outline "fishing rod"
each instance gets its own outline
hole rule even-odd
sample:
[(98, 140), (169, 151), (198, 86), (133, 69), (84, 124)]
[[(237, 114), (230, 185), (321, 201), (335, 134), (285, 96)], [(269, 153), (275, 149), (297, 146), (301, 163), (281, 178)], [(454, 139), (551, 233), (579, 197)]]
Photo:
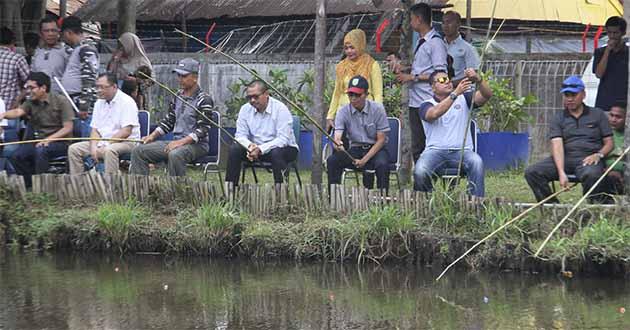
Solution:
[(78, 108), (63, 85), (62, 84), (57, 77), (53, 77), (53, 78), (55, 82), (59, 87), (61, 89), (62, 93), (67, 99), (69, 101), (75, 112), (75, 114), (78, 114), (80, 112)]
[[(262, 81), (273, 91), (293, 107), (297, 111), (307, 119), (325, 136), (331, 141), (336, 144), (334, 138), (315, 120), (311, 116), (292, 100), (285, 95), (273, 85), (270, 83), (263, 77), (254, 70), (242, 63), (232, 56), (216, 48), (192, 35), (178, 29), (175, 29), (176, 32), (186, 37), (196, 41), (213, 51), (227, 58), (258, 79)], [(347, 155), (352, 161), (356, 161), (347, 150), (341, 148), (341, 151)]]
[(43, 139), (39, 139), (19, 141), (0, 143), (0, 146), (4, 146), (15, 145), (36, 143), (45, 142), (73, 141), (97, 141), (120, 142), (133, 142), (140, 143), (143, 141), (138, 139), (116, 138), (107, 138), (77, 137), (71, 138), (61, 138)]

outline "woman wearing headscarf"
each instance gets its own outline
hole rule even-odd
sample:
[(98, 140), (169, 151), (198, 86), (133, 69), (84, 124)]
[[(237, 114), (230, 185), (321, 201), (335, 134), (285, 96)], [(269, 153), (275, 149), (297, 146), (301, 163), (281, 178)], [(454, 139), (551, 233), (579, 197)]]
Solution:
[(118, 79), (121, 80), (125, 79), (130, 75), (134, 75), (138, 69), (143, 66), (148, 67), (152, 72), (152, 66), (148, 58), (141, 42), (137, 35), (129, 32), (124, 32), (118, 40), (118, 49), (113, 55), (108, 67), (108, 71), (115, 73)]
[(346, 93), (346, 89), (351, 78), (357, 75), (361, 75), (368, 80), (369, 88), (369, 99), (379, 103), (383, 103), (383, 80), (380, 66), (377, 61), (366, 52), (367, 45), (365, 32), (360, 29), (354, 29), (347, 33), (344, 38), (344, 49), (345, 59), (338, 63), (336, 67), (336, 73), (335, 88), (331, 100), (327, 116), (327, 130), (334, 126), (334, 119), (337, 111), (340, 107), (349, 103), (349, 99)]

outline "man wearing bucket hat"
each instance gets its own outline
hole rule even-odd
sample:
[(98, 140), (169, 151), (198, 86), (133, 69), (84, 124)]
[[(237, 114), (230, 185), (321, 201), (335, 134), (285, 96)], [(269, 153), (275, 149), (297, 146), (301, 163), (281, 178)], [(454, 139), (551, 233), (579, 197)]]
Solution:
[[(569, 185), (568, 175), (575, 175), (577, 179), (582, 185), (584, 191), (588, 191), (603, 173), (604, 167), (604, 157), (613, 149), (612, 131), (606, 115), (601, 109), (588, 107), (583, 102), (585, 95), (585, 86), (582, 80), (576, 76), (570, 76), (563, 82), (561, 90), (564, 110), (556, 116), (550, 125), (551, 156), (527, 168), (525, 172), (525, 177), (537, 200), (542, 200), (552, 193), (548, 182), (559, 180), (561, 188)], [(606, 197), (600, 194), (605, 191), (604, 185), (600, 185), (594, 191), (590, 202), (606, 202)], [(556, 197), (549, 202), (558, 202)]]
[[(390, 128), (383, 105), (367, 99), (369, 87), (367, 80), (361, 76), (351, 78), (346, 92), (351, 102), (339, 109), (335, 118), (334, 133), (334, 147), (336, 151), (327, 160), (328, 184), (340, 184), (344, 168), (352, 168), (360, 170), (371, 170), (375, 172), (377, 179), (377, 188), (382, 189), (389, 189), (389, 182), (388, 153), (384, 147), (387, 141), (386, 135)], [(374, 175), (370, 173), (363, 173), (363, 185), (367, 188), (373, 188)], [(342, 136), (344, 132), (348, 138), (350, 147), (348, 152), (355, 160), (351, 160), (345, 153), (340, 152), (343, 148)]]
[[(184, 176), (187, 164), (207, 153), (209, 148), (208, 135), (210, 124), (205, 117), (206, 117), (211, 118), (214, 105), (213, 101), (209, 95), (202, 91), (198, 84), (199, 62), (191, 58), (186, 58), (181, 60), (173, 70), (177, 75), (181, 88), (176, 94), (198, 109), (195, 109), (187, 105), (178, 98), (174, 98), (171, 104), (170, 110), (166, 117), (151, 134), (144, 138), (144, 144), (133, 149), (131, 158), (130, 173), (144, 175), (149, 174), (149, 163), (156, 163), (166, 161), (168, 165), (168, 172), (170, 176)], [(161, 136), (173, 132), (173, 141), (154, 141)], [(198, 111), (206, 116), (199, 115)]]

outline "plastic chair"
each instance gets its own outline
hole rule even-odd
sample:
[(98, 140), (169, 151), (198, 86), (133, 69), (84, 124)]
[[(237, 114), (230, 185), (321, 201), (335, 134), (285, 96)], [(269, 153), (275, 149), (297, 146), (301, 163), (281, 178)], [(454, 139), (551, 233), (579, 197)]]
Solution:
[[(242, 162), (242, 175), (241, 180), (243, 184), (245, 182), (246, 170), (247, 168), (251, 168), (255, 183), (258, 183), (258, 181), (256, 173), (255, 168), (262, 168), (266, 169), (271, 172), (272, 166), (271, 162), (256, 161), (254, 162)], [(287, 164), (287, 168), (284, 172), (284, 176), (288, 185), (289, 181), (289, 174), (291, 169), (294, 169), (299, 186), (303, 185), (301, 179), (299, 172), (298, 165), (297, 166), (299, 157), (297, 156), (295, 160)], [(300, 117), (296, 116), (293, 116), (293, 131), (295, 138), (297, 144), (299, 142), (300, 134)]]
[[(208, 140), (209, 146), (207, 154), (195, 160), (194, 164), (203, 167), (204, 180), (207, 180), (207, 173), (217, 173), (219, 182), (222, 182), (222, 178), (219, 166), (221, 150), (221, 132), (218, 126), (211, 125), (208, 135)], [(212, 120), (216, 123), (221, 124), (221, 114), (217, 111), (212, 111)]]

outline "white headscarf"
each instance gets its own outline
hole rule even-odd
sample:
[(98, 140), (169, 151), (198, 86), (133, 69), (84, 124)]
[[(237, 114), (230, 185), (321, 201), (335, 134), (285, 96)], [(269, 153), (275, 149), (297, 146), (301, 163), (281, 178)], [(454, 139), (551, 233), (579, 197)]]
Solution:
[(148, 58), (141, 42), (137, 35), (129, 32), (124, 32), (118, 40), (122, 46), (124, 57), (121, 59), (117, 74), (121, 77), (124, 77), (134, 72), (141, 66), (148, 66), (153, 71), (152, 65)]

